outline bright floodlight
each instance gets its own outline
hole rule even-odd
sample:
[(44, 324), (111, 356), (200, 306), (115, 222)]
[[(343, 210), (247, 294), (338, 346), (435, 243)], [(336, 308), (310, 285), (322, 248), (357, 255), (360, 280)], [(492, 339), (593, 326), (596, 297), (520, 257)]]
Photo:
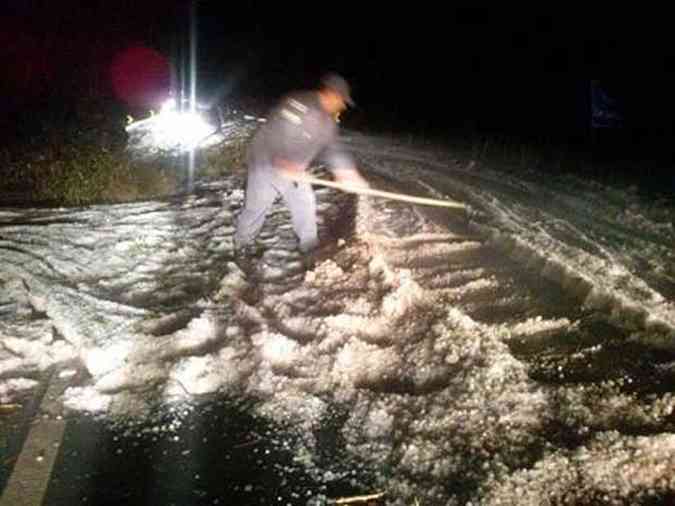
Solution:
[(163, 103), (161, 107), (161, 113), (165, 113), (176, 110), (176, 100), (173, 98), (169, 98)]
[(178, 110), (176, 100), (170, 97), (161, 107), (160, 112), (144, 120), (131, 123), (127, 127), (127, 132), (139, 134), (143, 137), (143, 144), (146, 149), (156, 149), (190, 151), (196, 148), (203, 147), (208, 139), (216, 132), (216, 127), (205, 120), (196, 112), (189, 110), (182, 111)]
[(214, 132), (214, 127), (199, 116), (196, 112), (188, 111), (177, 111), (175, 100), (169, 99), (163, 105), (160, 113), (156, 116), (153, 128), (153, 135), (156, 146), (173, 146), (182, 147), (186, 149), (192, 149), (198, 146), (201, 141)]

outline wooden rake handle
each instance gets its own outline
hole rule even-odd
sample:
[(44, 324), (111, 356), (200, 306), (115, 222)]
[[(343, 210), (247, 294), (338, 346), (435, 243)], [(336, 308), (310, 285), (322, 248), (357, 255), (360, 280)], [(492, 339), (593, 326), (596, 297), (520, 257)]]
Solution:
[(285, 173), (283, 176), (294, 181), (329, 187), (352, 193), (385, 198), (393, 200), (403, 201), (421, 205), (454, 208), (466, 208), (465, 204), (456, 201), (435, 199), (414, 196), (384, 191), (346, 183), (341, 183), (327, 180), (311, 176), (304, 173)]

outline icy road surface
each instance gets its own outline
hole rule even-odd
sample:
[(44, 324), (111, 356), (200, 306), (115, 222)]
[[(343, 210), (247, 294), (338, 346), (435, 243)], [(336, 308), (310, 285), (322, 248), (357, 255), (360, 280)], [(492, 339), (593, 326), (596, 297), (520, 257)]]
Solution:
[[(336, 241), (334, 256), (307, 271), (298, 255), (287, 213), (280, 204), (270, 216), (261, 235), (262, 257), (256, 261), (235, 260), (232, 249), (233, 221), (243, 202), (244, 173), (211, 184), (197, 181), (194, 194), (162, 201), (73, 209), (0, 209), (0, 402), (13, 403), (37, 391), (45, 372), (73, 380), (61, 397), (68, 414), (139, 422), (157, 407), (188, 406), (202, 396), (218, 394), (253, 400), (254, 417), (286, 425), (297, 465), (326, 482), (347, 479), (357, 488), (361, 474), (372, 476), (363, 492), (386, 491), (388, 505), (482, 504), (661, 504), (675, 498), (675, 399), (675, 290), (673, 202), (646, 200), (636, 191), (604, 187), (573, 176), (557, 177), (493, 169), (455, 160), (451, 155), (397, 145), (390, 140), (352, 133), (346, 138), (368, 179), (379, 189), (467, 202), (469, 220), (456, 210), (421, 207), (318, 189), (322, 237)], [(290, 488), (280, 504), (307, 504), (308, 491)]]

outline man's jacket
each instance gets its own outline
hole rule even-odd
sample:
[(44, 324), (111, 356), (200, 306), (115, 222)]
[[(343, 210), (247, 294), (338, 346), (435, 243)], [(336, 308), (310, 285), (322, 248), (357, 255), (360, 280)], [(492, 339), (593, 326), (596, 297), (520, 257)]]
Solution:
[(251, 144), (249, 152), (249, 167), (254, 170), (271, 170), (284, 168), (284, 164), (289, 164), (300, 170), (304, 170), (318, 156), (333, 169), (354, 169), (355, 165), (353, 159), (340, 143), (338, 127), (333, 117), (321, 107), (317, 92), (307, 91), (294, 93), (287, 96), (270, 113), (265, 124), (257, 132)]

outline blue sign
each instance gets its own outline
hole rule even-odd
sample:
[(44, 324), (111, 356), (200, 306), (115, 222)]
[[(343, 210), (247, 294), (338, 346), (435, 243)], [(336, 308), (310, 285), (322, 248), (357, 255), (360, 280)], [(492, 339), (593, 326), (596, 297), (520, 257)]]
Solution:
[(621, 109), (621, 104), (616, 98), (611, 96), (602, 86), (599, 80), (591, 80), (591, 128), (619, 128), (623, 127), (624, 118)]

